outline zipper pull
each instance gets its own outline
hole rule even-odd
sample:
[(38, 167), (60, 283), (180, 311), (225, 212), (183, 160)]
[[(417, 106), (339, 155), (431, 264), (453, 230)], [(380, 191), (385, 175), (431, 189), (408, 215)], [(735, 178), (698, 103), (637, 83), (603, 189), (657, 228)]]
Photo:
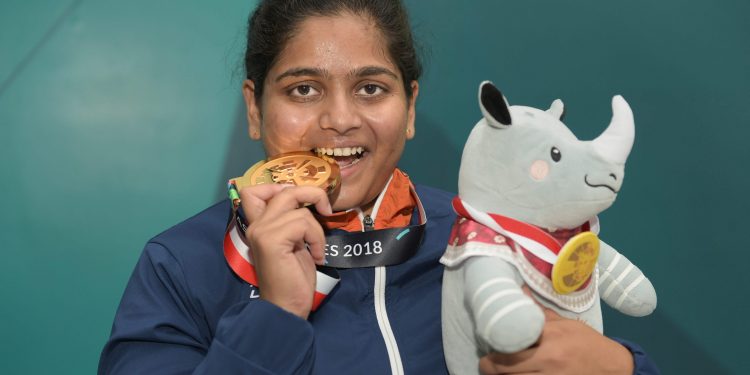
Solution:
[(371, 217), (370, 215), (365, 215), (363, 221), (364, 231), (370, 231), (374, 229), (374, 221)]

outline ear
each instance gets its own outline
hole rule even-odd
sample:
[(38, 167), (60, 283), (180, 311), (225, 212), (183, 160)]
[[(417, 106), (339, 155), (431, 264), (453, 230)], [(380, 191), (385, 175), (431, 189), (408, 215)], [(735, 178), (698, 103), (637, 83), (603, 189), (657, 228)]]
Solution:
[(406, 137), (407, 140), (411, 140), (415, 135), (415, 120), (416, 102), (419, 91), (419, 83), (415, 80), (411, 82), (412, 95), (408, 102), (407, 116)]
[(555, 99), (552, 103), (550, 107), (546, 112), (550, 113), (553, 116), (559, 119), (561, 121), (565, 113), (564, 108), (564, 103), (559, 99)]
[(256, 100), (255, 95), (255, 86), (254, 82), (248, 79), (243, 82), (242, 91), (246, 107), (248, 126), (248, 132), (251, 139), (258, 140), (261, 138), (261, 118), (262, 118), (259, 104)]
[(500, 91), (489, 81), (485, 81), (480, 84), (479, 93), (479, 101), (481, 110), (485, 118), (490, 126), (501, 129), (506, 128), (511, 125), (511, 118), (508, 107), (508, 104)]

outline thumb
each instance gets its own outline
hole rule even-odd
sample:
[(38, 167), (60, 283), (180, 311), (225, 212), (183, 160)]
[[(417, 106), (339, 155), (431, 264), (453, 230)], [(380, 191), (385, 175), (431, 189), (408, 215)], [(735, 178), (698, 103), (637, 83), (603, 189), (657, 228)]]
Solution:
[(523, 292), (528, 296), (541, 308), (543, 312), (545, 317), (545, 321), (559, 320), (563, 319), (558, 313), (551, 309), (545, 306), (538, 301), (537, 300), (532, 293), (531, 289), (527, 285), (523, 285), (522, 288)]
[(552, 309), (542, 306), (542, 309), (544, 313), (545, 319), (545, 321), (553, 321), (565, 319), (557, 313), (557, 312)]

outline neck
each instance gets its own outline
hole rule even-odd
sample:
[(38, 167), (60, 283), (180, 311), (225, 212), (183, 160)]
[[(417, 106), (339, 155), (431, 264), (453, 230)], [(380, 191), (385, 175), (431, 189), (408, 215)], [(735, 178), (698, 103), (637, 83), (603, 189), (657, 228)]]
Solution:
[(360, 209), (364, 215), (371, 215), (374, 207), (375, 201), (378, 199), (376, 198), (369, 202), (364, 205), (360, 206)]

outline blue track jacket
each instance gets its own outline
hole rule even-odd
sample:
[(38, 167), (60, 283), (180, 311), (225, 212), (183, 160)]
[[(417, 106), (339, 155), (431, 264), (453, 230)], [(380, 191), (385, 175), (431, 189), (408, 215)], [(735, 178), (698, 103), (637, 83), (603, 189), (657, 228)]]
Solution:
[[(115, 318), (110, 339), (102, 351), (98, 374), (396, 374), (400, 368), (406, 374), (446, 374), (441, 339), (440, 302), (443, 267), (438, 261), (444, 250), (455, 215), (449, 203), (454, 195), (420, 185), (417, 189), (428, 218), (423, 244), (415, 256), (397, 266), (340, 270), (341, 281), (317, 310), (304, 320), (258, 298), (258, 290), (237, 277), (225, 262), (222, 245), (230, 210), (229, 201), (221, 202), (150, 240), (147, 244), (128, 284)], [(659, 374), (656, 368), (638, 346), (619, 340), (633, 352), (637, 374)]]

